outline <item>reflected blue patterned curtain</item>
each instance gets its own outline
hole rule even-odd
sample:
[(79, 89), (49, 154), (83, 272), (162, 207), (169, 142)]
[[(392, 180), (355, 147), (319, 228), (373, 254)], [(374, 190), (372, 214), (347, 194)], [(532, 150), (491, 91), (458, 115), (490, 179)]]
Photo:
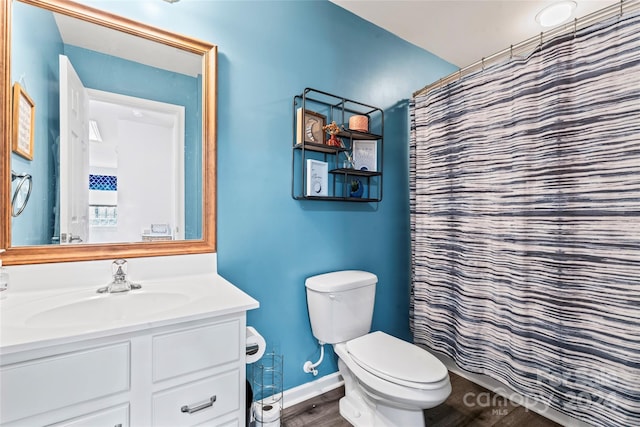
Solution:
[(411, 99), (410, 186), (412, 248), (411, 325), (415, 342), (450, 356), (463, 370), (492, 376), (531, 400), (597, 426), (640, 426), (640, 13), (631, 12), (550, 41), (525, 59), (512, 59)]

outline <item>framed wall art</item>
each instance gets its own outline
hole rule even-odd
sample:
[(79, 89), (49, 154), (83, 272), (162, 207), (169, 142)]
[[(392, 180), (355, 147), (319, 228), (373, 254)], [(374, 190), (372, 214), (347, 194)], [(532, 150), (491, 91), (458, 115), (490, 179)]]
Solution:
[(35, 125), (35, 104), (19, 83), (15, 83), (13, 87), (13, 121), (12, 150), (17, 154), (29, 160), (33, 160)]
[(297, 124), (297, 132), (296, 143), (300, 144), (304, 142), (309, 143), (323, 144), (325, 141), (325, 132), (322, 127), (326, 125), (326, 118), (324, 115), (308, 110), (304, 110), (298, 107), (296, 120)]
[(328, 196), (328, 163), (311, 159), (307, 159), (307, 167), (306, 171), (307, 175), (306, 184), (306, 189), (305, 196)]
[(353, 143), (353, 152), (352, 156), (355, 169), (369, 171), (373, 172), (377, 171), (377, 141), (373, 140), (355, 140)]

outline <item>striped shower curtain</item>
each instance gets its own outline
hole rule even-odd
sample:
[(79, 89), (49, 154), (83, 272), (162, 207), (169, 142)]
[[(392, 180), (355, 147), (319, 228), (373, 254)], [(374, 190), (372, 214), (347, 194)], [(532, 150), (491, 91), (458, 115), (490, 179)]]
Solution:
[(485, 374), (511, 387), (539, 408), (549, 407), (596, 426), (640, 426), (640, 13), (630, 12), (545, 43), (527, 58), (512, 59), (411, 99), (410, 185), (412, 256), (411, 326), (415, 342), (450, 356), (462, 370)]

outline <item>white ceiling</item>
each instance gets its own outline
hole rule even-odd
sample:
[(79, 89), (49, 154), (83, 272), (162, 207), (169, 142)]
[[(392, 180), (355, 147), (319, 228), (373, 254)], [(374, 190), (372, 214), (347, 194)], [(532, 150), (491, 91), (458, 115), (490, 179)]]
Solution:
[[(397, 0), (330, 0), (334, 3), (372, 23), (436, 55), (461, 68), (538, 35), (544, 30), (535, 20), (536, 14), (544, 7), (556, 1), (552, 0), (413, 0), (409, 1)], [(578, 4), (573, 17), (579, 18), (616, 3), (621, 0), (575, 0)]]
[[(543, 30), (533, 18), (541, 9), (558, 0), (329, 0), (334, 3), (372, 23), (436, 55), (461, 68), (540, 34)], [(113, 55), (115, 49), (123, 57), (189, 75), (196, 75), (200, 72), (201, 64), (199, 56), (119, 33), (123, 40), (110, 38), (117, 32), (55, 14), (64, 42)], [(578, 3), (573, 17), (579, 18), (616, 3), (621, 0), (573, 0)], [(141, 60), (150, 52), (160, 53), (152, 58), (162, 58), (163, 62)], [(91, 31), (101, 31), (100, 37), (89, 38)], [(131, 50), (131, 55), (124, 54)]]
[(54, 13), (55, 20), (64, 43), (133, 61), (174, 72), (184, 74), (195, 77), (202, 72), (202, 56), (139, 37), (65, 15)]

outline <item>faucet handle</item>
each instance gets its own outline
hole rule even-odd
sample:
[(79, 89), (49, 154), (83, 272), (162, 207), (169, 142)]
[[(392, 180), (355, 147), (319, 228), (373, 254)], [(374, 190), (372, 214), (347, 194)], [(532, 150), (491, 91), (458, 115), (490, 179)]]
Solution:
[(127, 261), (124, 259), (118, 259), (112, 262), (112, 268), (113, 280), (108, 285), (97, 290), (98, 293), (114, 293), (127, 292), (133, 289), (140, 289), (142, 285), (130, 282), (127, 276)]
[(114, 277), (118, 276), (122, 277), (126, 277), (127, 273), (127, 261), (124, 259), (118, 259), (112, 262), (112, 273)]

